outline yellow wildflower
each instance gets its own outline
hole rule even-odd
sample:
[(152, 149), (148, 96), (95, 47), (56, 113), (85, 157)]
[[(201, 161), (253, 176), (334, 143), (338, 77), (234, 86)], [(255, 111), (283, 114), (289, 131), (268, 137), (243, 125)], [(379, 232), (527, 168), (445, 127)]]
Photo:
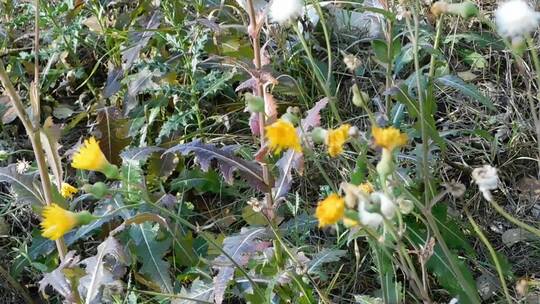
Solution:
[(72, 198), (78, 191), (78, 189), (67, 183), (62, 183), (61, 186), (60, 192), (62, 196), (62, 197), (67, 198), (65, 199)]
[(372, 184), (370, 182), (366, 182), (359, 185), (358, 184), (358, 188), (362, 191), (367, 194), (370, 194), (374, 192), (374, 188)]
[(331, 193), (327, 198), (322, 201), (318, 203), (315, 214), (319, 222), (319, 227), (322, 227), (334, 224), (343, 218), (344, 213), (345, 209), (345, 203), (344, 199), (339, 196), (335, 193)]
[(43, 219), (41, 223), (42, 231), (42, 236), (48, 238), (52, 240), (57, 240), (76, 226), (78, 222), (76, 214), (67, 210), (66, 210), (55, 204), (45, 207), (42, 214), (43, 215)]
[(85, 140), (83, 144), (79, 149), (74, 155), (71, 165), (75, 168), (80, 169), (94, 171), (100, 171), (104, 169), (109, 163), (105, 156), (101, 150), (98, 141), (93, 137)]
[(77, 212), (77, 213), (66, 210), (56, 204), (52, 204), (45, 207), (42, 213), (43, 219), (41, 223), (42, 232), (42, 236), (53, 240), (57, 240), (74, 228), (78, 226), (88, 224), (99, 217), (94, 216), (87, 211)]
[(328, 152), (331, 157), (335, 157), (339, 155), (343, 152), (343, 146), (349, 138), (349, 129), (352, 127), (348, 124), (345, 124), (334, 130), (328, 130), (327, 134), (326, 141)]
[(407, 143), (408, 138), (406, 134), (402, 133), (394, 127), (380, 128), (375, 126), (372, 130), (372, 134), (376, 145), (385, 149), (392, 151), (396, 148), (403, 146)]
[(282, 119), (280, 119), (265, 128), (266, 134), (266, 138), (268, 142), (268, 146), (270, 150), (274, 151), (275, 155), (286, 149), (292, 149), (297, 152), (301, 152), (301, 148), (300, 139), (293, 125), (289, 122)]

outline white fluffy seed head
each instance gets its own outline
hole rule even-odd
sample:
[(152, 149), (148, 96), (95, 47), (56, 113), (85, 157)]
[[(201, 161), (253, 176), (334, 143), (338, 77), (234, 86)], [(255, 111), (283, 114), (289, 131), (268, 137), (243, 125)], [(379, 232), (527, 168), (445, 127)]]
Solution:
[(271, 4), (269, 11), (269, 15), (271, 20), (278, 23), (283, 26), (289, 25), (297, 19), (303, 14), (304, 6), (303, 0), (274, 0)]
[(522, 37), (534, 31), (538, 27), (540, 20), (540, 13), (536, 12), (526, 1), (520, 0), (510, 0), (500, 4), (495, 12), (495, 21), (499, 34), (505, 37), (510, 38)]
[(497, 172), (497, 169), (489, 165), (485, 165), (479, 168), (475, 168), (472, 173), (472, 177), (476, 184), (477, 184), (485, 199), (489, 201), (492, 199), (491, 190), (494, 190), (498, 188), (498, 184), (499, 180)]

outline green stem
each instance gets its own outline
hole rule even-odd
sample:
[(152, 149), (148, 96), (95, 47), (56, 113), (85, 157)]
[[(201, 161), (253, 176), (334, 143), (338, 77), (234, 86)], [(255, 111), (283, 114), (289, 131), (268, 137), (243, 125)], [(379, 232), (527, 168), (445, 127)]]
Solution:
[(492, 199), (492, 200), (489, 201), (495, 210), (498, 212), (505, 218), (509, 221), (517, 226), (526, 230), (534, 234), (539, 237), (540, 237), (540, 230), (536, 228), (522, 222), (512, 216), (505, 211), (496, 201)]
[[(421, 170), (424, 182), (424, 205), (427, 206), (430, 200), (431, 191), (427, 191), (430, 184), (430, 177), (428, 165), (429, 143), (425, 118), (425, 101), (419, 75), (416, 76), (416, 82), (419, 105), (419, 110), (422, 144), (422, 149)], [(410, 33), (410, 38), (413, 44), (414, 64), (416, 73), (421, 73), (418, 54), (419, 50), (418, 46), (419, 28), (419, 23), (416, 9), (413, 13), (414, 29), (410, 22), (410, 18), (406, 18), (406, 22)]]
[(304, 37), (297, 24), (294, 24), (293, 27), (297, 35), (308, 58), (310, 64), (313, 70), (317, 80), (326, 97), (329, 99), (330, 108), (335, 119), (340, 123), (343, 121), (340, 116), (339, 112), (335, 103), (336, 101), (335, 96), (331, 93), (328, 85), (327, 84), (327, 80), (323, 79), (322, 72), (316, 63), (310, 48), (307, 43)]
[(495, 264), (501, 285), (503, 289), (507, 303), (511, 304), (513, 302), (508, 290), (507, 285), (500, 262), (496, 253), (496, 252), (484, 234), (481, 229), (474, 220), (468, 210), (465, 210), (466, 216), (467, 214), (468, 219), (476, 233), (487, 248)]

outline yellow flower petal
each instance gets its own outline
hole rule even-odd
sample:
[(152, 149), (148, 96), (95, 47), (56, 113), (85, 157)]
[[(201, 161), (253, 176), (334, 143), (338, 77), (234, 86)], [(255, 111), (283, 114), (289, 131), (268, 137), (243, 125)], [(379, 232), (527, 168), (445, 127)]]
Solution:
[(267, 143), (270, 150), (274, 151), (275, 155), (279, 153), (283, 150), (292, 149), (297, 152), (301, 152), (301, 148), (300, 139), (293, 125), (289, 122), (279, 118), (279, 120), (270, 125), (265, 127)]
[(334, 224), (343, 218), (344, 213), (345, 209), (345, 202), (343, 198), (339, 197), (336, 193), (331, 193), (327, 198), (322, 201), (318, 203), (316, 210), (315, 215), (319, 222), (319, 227), (322, 227)]
[(328, 152), (331, 157), (336, 157), (343, 152), (343, 146), (349, 138), (349, 130), (352, 126), (345, 124), (334, 130), (328, 130), (327, 134), (326, 141)]
[(109, 163), (100, 148), (98, 142), (94, 137), (92, 137), (84, 141), (84, 144), (80, 148), (74, 155), (71, 165), (73, 167), (79, 169), (94, 171), (99, 171), (105, 168)]
[(376, 145), (385, 149), (392, 151), (396, 148), (404, 146), (407, 142), (408, 138), (406, 134), (400, 132), (397, 128), (393, 127), (381, 128), (375, 126), (372, 130), (372, 134)]
[(366, 182), (359, 185), (358, 184), (358, 188), (362, 191), (367, 194), (370, 194), (374, 192), (374, 188), (372, 184), (370, 182)]
[(62, 196), (62, 197), (67, 198), (65, 199), (72, 198), (78, 191), (78, 189), (67, 183), (62, 183), (60, 192)]
[(77, 218), (75, 213), (66, 210), (55, 204), (45, 207), (42, 214), (43, 218), (41, 223), (42, 231), (42, 236), (48, 238), (52, 240), (57, 240), (72, 229), (77, 225)]

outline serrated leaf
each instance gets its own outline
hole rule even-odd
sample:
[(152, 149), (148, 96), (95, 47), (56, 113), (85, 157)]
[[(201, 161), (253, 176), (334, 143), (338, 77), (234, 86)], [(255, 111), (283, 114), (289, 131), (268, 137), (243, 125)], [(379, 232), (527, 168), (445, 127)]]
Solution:
[(110, 97), (119, 91), (121, 87), (121, 80), (123, 79), (123, 75), (124, 71), (121, 67), (115, 67), (112, 65), (110, 66), (109, 66), (107, 78), (105, 87), (103, 92), (103, 96), (104, 98), (108, 98)]
[(129, 264), (129, 259), (121, 244), (113, 237), (109, 237), (97, 247), (97, 254), (82, 261), (80, 263), (86, 265), (86, 275), (79, 280), (78, 291), (84, 299), (84, 303), (102, 303), (98, 296), (104, 286), (110, 284), (124, 274), (125, 270), (124, 268)]
[(204, 302), (212, 303), (213, 299), (214, 289), (213, 285), (199, 279), (196, 279), (188, 290), (183, 286), (179, 295), (179, 296), (183, 298), (173, 300), (171, 303), (174, 304), (196, 304)]
[(175, 113), (169, 117), (167, 121), (161, 126), (160, 131), (158, 137), (158, 142), (160, 142), (165, 138), (177, 131), (182, 130), (182, 131), (193, 121), (194, 117), (194, 113), (190, 111), (186, 111), (179, 113)]
[(313, 108), (307, 111), (307, 114), (305, 118), (301, 120), (302, 131), (306, 132), (308, 131), (312, 128), (320, 126), (321, 120), (320, 111), (321, 111), (325, 108), (329, 101), (329, 99), (327, 98), (323, 98), (316, 103)]
[(223, 295), (227, 287), (228, 282), (233, 279), (236, 265), (243, 266), (247, 264), (251, 256), (269, 247), (271, 243), (262, 240), (264, 239), (268, 239), (272, 236), (266, 227), (259, 227), (257, 228), (243, 228), (239, 234), (229, 236), (224, 239), (223, 244), (223, 251), (228, 255), (222, 254), (213, 260), (214, 268), (218, 270), (218, 273), (214, 279), (214, 286), (215, 290), (214, 295), (214, 299), (216, 303), (220, 303), (223, 299)]
[(151, 146), (149, 147), (142, 147), (132, 148), (122, 152), (120, 155), (123, 160), (128, 161), (139, 161), (146, 162), (149, 157), (154, 153), (161, 152), (165, 150), (165, 149), (159, 147)]
[(154, 34), (154, 30), (158, 28), (160, 24), (161, 17), (160, 13), (157, 9), (150, 18), (146, 21), (141, 21), (145, 24), (140, 32), (135, 30), (130, 31), (130, 35), (127, 44), (129, 45), (121, 51), (122, 55), (122, 65), (124, 70), (128, 70), (139, 56), (142, 49), (147, 45), (151, 38)]
[(294, 169), (300, 172), (302, 171), (304, 163), (303, 153), (299, 153), (290, 149), (284, 153), (282, 157), (275, 163), (278, 168), (279, 176), (275, 183), (273, 191), (274, 193), (274, 198), (276, 201), (281, 198), (285, 196), (289, 191), (291, 187), (293, 179), (291, 173), (293, 168)]
[(136, 246), (137, 259), (142, 263), (142, 267), (140, 268), (140, 272), (148, 277), (162, 289), (162, 291), (169, 293), (173, 293), (173, 289), (169, 272), (169, 263), (163, 259), (166, 253), (169, 249), (171, 243), (169, 239), (160, 241), (156, 241), (157, 233), (157, 229), (153, 228), (151, 224), (145, 223), (131, 226), (129, 233)]
[(339, 261), (341, 257), (346, 255), (347, 251), (343, 250), (330, 249), (326, 248), (314, 255), (311, 260), (307, 266), (307, 273), (313, 274), (319, 272), (322, 265), (326, 263), (335, 262)]
[(204, 99), (205, 97), (212, 96), (221, 91), (228, 86), (228, 82), (233, 78), (236, 73), (236, 70), (223, 72), (216, 70), (212, 70), (211, 72), (198, 80), (196, 87), (197, 92), (203, 92), (199, 99), (200, 100)]
[(129, 76), (124, 79), (124, 82), (127, 82), (127, 93), (124, 99), (123, 112), (128, 115), (137, 105), (138, 102), (137, 99), (138, 94), (148, 90), (154, 90), (159, 88), (158, 84), (154, 82), (154, 78), (161, 76), (161, 74), (158, 69), (150, 71), (147, 65), (144, 68), (135, 74)]
[(41, 206), (44, 201), (42, 197), (37, 184), (36, 183), (36, 174), (20, 174), (17, 172), (16, 165), (12, 164), (7, 167), (0, 168), (0, 182), (6, 182), (10, 184), (13, 190), (16, 195), (16, 199), (18, 202), (29, 203), (35, 206)]
[(164, 153), (179, 153), (183, 155), (187, 155), (192, 152), (196, 155), (198, 163), (203, 171), (207, 171), (210, 169), (213, 160), (217, 160), (218, 168), (227, 183), (232, 184), (233, 180), (233, 172), (238, 171), (241, 176), (246, 179), (249, 184), (256, 189), (262, 192), (266, 192), (268, 188), (268, 185), (266, 185), (262, 176), (262, 169), (256, 163), (247, 161), (232, 154), (236, 147), (232, 146), (227, 146), (221, 149), (219, 149), (213, 145), (202, 143), (199, 139), (186, 144), (180, 144), (169, 149)]
[(44, 292), (46, 287), (50, 286), (59, 294), (69, 303), (76, 303), (78, 302), (74, 295), (72, 291), (72, 287), (65, 275), (63, 271), (64, 269), (69, 268), (76, 266), (79, 262), (80, 256), (75, 255), (76, 251), (69, 251), (66, 255), (61, 263), (56, 269), (49, 273), (44, 274), (43, 278), (39, 282), (39, 291)]
[(476, 87), (473, 85), (465, 83), (462, 79), (454, 75), (446, 75), (436, 79), (436, 82), (444, 86), (452, 87), (452, 88), (456, 89), (465, 95), (473, 99), (478, 101), (491, 110), (496, 110), (491, 100), (487, 97), (478, 91)]

